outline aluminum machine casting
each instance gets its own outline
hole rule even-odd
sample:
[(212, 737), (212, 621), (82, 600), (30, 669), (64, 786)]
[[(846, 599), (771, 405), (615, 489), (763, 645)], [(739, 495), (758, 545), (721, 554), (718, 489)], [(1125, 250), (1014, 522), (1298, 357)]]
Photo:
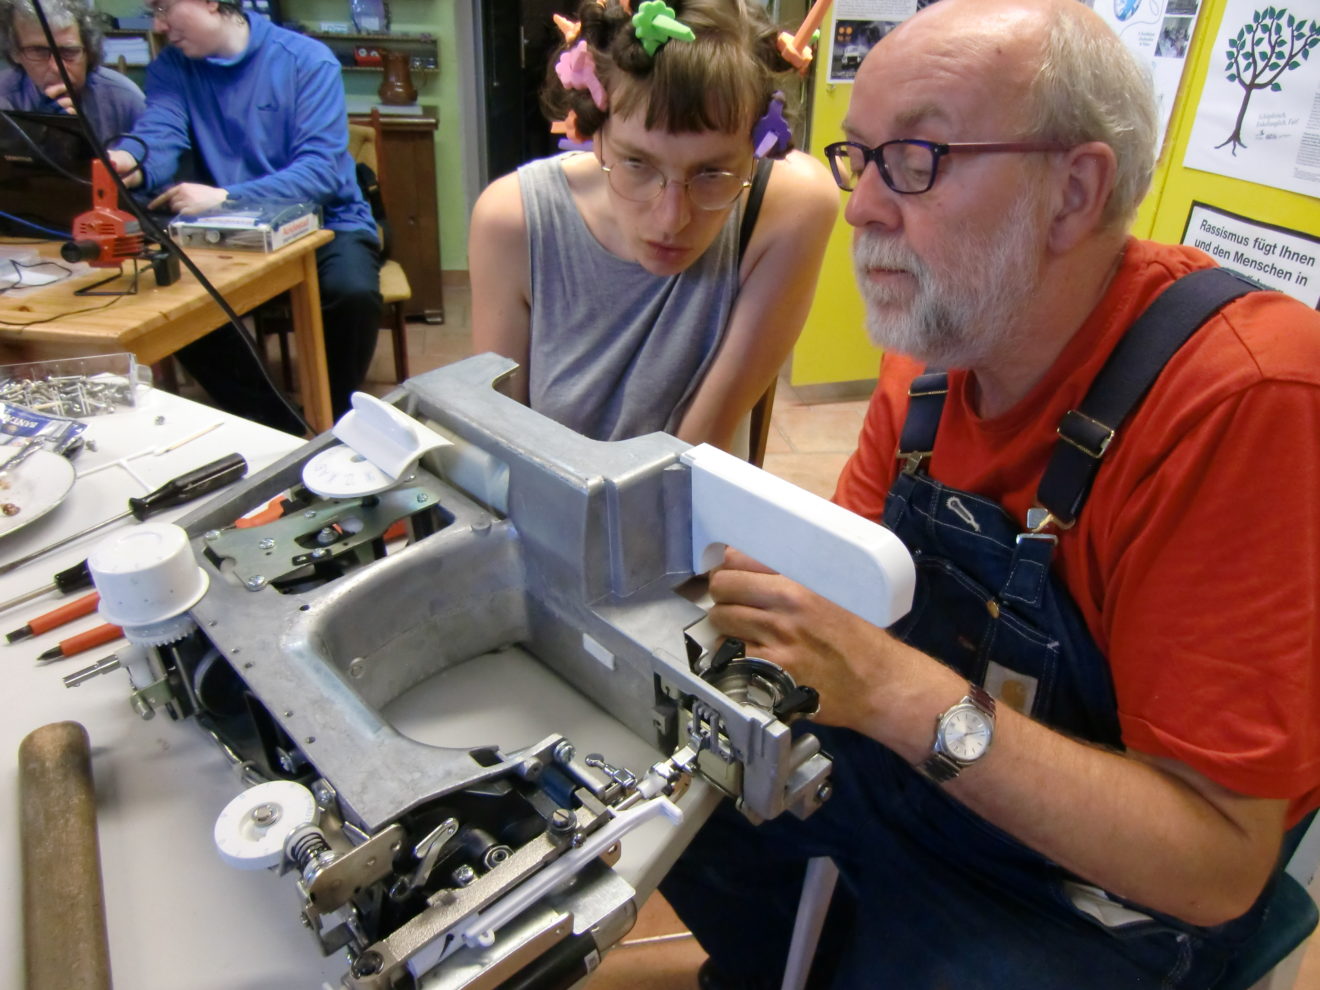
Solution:
[[(703, 645), (690, 631), (705, 616), (692, 589), (724, 544), (735, 545), (879, 624), (891, 623), (909, 607), (912, 564), (893, 535), (720, 452), (657, 434), (617, 443), (591, 442), (512, 401), (498, 390), (513, 363), (486, 354), (409, 380), (384, 402), (396, 418), (367, 439), (340, 425), (186, 518), (187, 598), (177, 619), (124, 624), (135, 645), (122, 655), (139, 715), (193, 719), (214, 737), (250, 784), (220, 816), (215, 840), (231, 863), (284, 870), (301, 891), (303, 918), (327, 954), (346, 949), (345, 988), (495, 987), (517, 975), (520, 986), (566, 986), (633, 925), (636, 891), (612, 869), (625, 833), (649, 819), (681, 820), (678, 797), (694, 776), (727, 793), (752, 820), (812, 813), (829, 794), (830, 761), (813, 736), (788, 725), (815, 710), (815, 694), (770, 663), (742, 656), (735, 643)], [(460, 748), (423, 744), (398, 732), (380, 712), (434, 674), (509, 650), (522, 651), (649, 744), (654, 764), (628, 768), (610, 754), (579, 753), (570, 726), (535, 742), (505, 748), (485, 738)], [(385, 485), (354, 485), (354, 470), (384, 467)], [(330, 459), (313, 493), (305, 479)]]

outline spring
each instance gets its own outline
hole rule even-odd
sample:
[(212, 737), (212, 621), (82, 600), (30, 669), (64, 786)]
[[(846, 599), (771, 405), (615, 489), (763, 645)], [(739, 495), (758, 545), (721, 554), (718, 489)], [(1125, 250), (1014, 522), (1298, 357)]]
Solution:
[(303, 869), (318, 856), (329, 851), (330, 848), (323, 834), (312, 826), (306, 826), (292, 833), (286, 843), (286, 853), (289, 859), (295, 863), (299, 869)]

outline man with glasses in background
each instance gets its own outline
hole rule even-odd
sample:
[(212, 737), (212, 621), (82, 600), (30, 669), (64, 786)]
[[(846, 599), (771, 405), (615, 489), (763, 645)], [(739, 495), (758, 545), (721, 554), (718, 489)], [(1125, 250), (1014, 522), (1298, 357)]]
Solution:
[[(55, 59), (61, 60), (83, 108), (84, 116), (100, 139), (107, 142), (130, 130), (145, 105), (142, 91), (131, 79), (101, 65), (101, 31), (94, 10), (79, 0), (0, 0), (0, 46), (13, 67), (0, 70), (0, 109), (74, 114), (73, 102)], [(57, 45), (52, 51), (32, 3), (39, 1)]]
[[(914, 609), (890, 630), (879, 630), (733, 550), (710, 580), (714, 625), (821, 694), (813, 731), (834, 761), (833, 795), (812, 817), (750, 826), (726, 806), (715, 814), (660, 888), (709, 953), (702, 986), (778, 987), (806, 860), (831, 856), (843, 878), (817, 959), (816, 985), (1005, 990), (1107, 990), (1144, 986), (1209, 990), (1262, 923), (1286, 834), (1320, 802), (1320, 479), (1314, 444), (1320, 425), (1320, 315), (1283, 294), (1253, 290), (1196, 249), (1136, 240), (1127, 231), (1153, 171), (1157, 119), (1147, 74), (1098, 16), (1076, 0), (942, 0), (913, 16), (876, 46), (859, 70), (844, 127), (846, 140), (826, 147), (854, 232), (853, 257), (871, 336), (885, 351), (879, 383), (835, 500), (891, 528), (911, 550), (918, 572)], [(1159, 318), (1139, 316), (1158, 298)]]

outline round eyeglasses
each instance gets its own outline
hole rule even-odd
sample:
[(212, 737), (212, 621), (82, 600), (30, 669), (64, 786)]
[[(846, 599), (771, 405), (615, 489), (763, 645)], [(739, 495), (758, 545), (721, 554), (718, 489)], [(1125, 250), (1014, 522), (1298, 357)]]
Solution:
[(53, 52), (58, 52), (60, 59), (67, 64), (77, 63), (85, 56), (85, 48), (77, 45), (60, 46), (55, 50), (43, 45), (30, 45), (18, 47), (18, 54), (21, 59), (29, 64), (38, 65), (46, 63), (52, 56)]
[(851, 141), (831, 143), (824, 150), (837, 184), (842, 189), (849, 192), (855, 189), (867, 164), (874, 162), (885, 184), (897, 194), (919, 194), (928, 191), (934, 185), (941, 157), (955, 153), (1047, 152), (1066, 150), (1068, 146), (1060, 143), (1039, 141), (947, 144), (916, 139), (897, 139), (872, 147)]
[(625, 158), (609, 166), (602, 161), (600, 166), (614, 192), (623, 198), (635, 202), (649, 202), (659, 197), (671, 182), (683, 187), (695, 207), (708, 212), (726, 208), (736, 201), (744, 189), (751, 185), (751, 180), (725, 170), (705, 170), (685, 180), (671, 179), (654, 166), (643, 161)]

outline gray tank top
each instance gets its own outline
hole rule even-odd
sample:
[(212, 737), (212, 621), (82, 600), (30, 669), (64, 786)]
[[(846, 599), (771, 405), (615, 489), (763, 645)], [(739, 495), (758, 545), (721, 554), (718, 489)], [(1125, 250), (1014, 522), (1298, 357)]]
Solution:
[(739, 288), (738, 238), (742, 201), (735, 207), (713, 243), (693, 265), (675, 276), (659, 277), (610, 253), (592, 235), (573, 201), (560, 155), (522, 165), (518, 172), (528, 231), (531, 310), (528, 379), (531, 408), (594, 439), (616, 440), (658, 431), (673, 433), (710, 364), (722, 338)]

